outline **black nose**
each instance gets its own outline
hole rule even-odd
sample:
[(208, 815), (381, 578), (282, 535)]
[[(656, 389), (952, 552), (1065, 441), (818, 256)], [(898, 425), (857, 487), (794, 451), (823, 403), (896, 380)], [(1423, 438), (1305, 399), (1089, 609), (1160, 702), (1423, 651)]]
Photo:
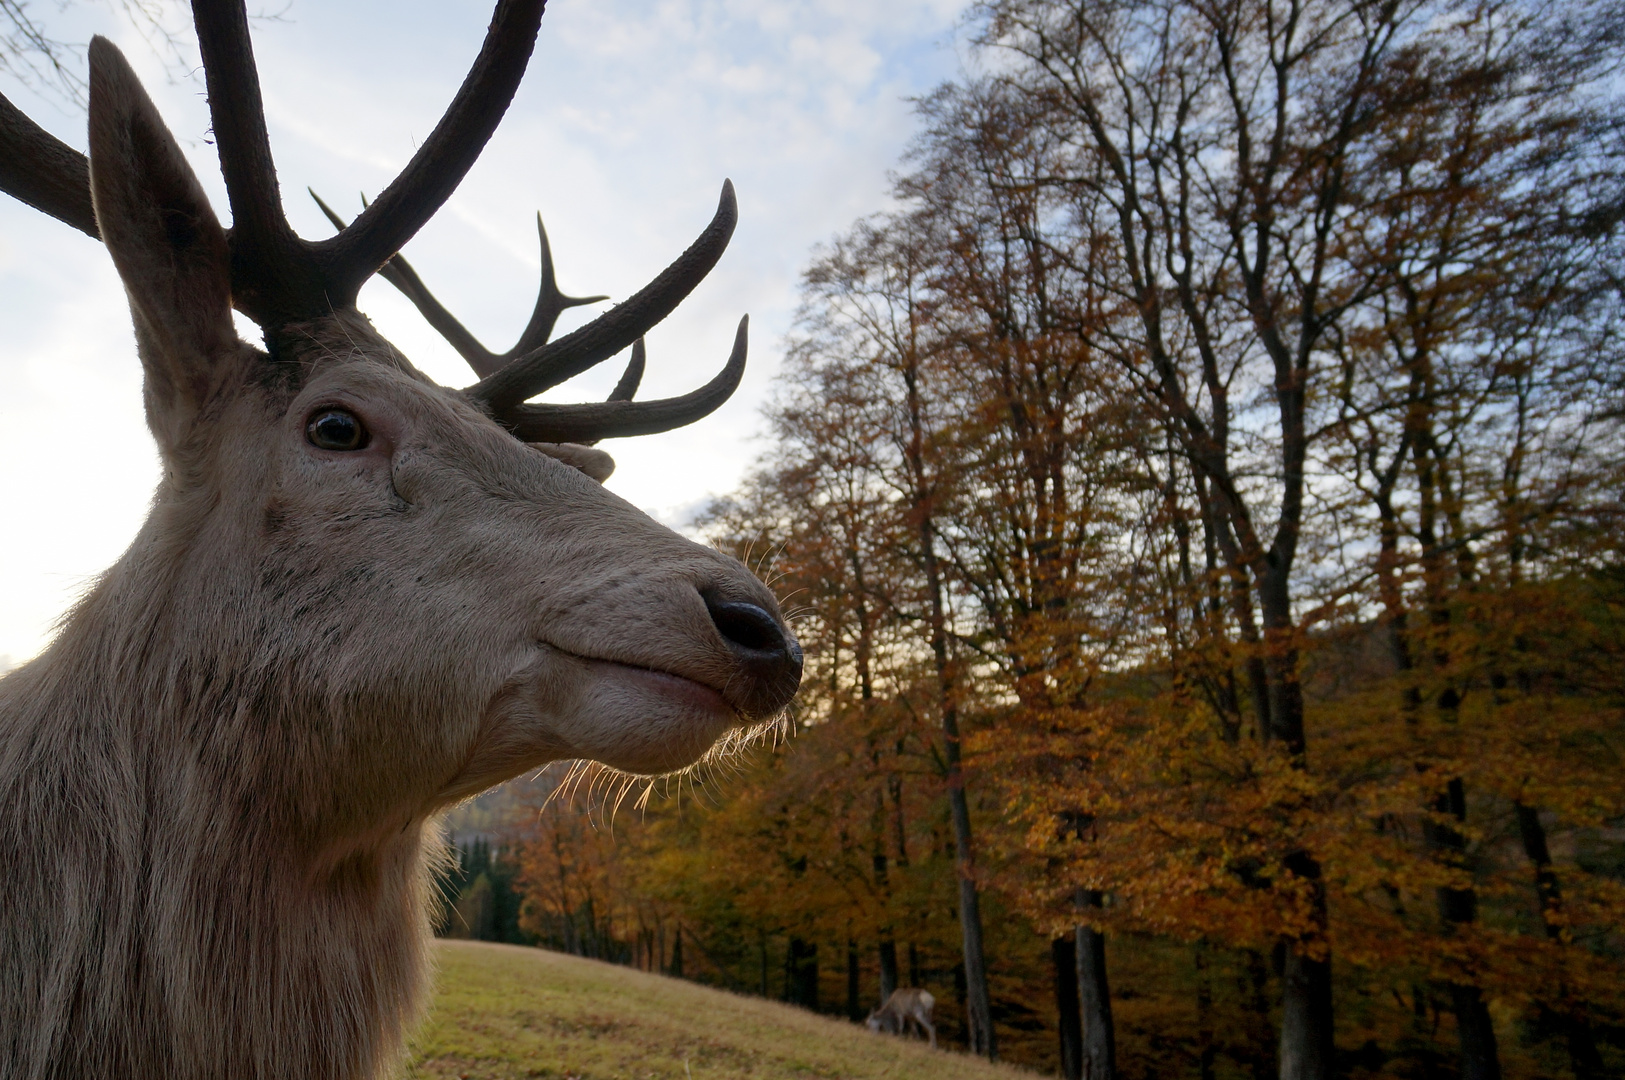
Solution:
[(740, 709), (752, 718), (766, 717), (778, 712), (788, 705), (799, 686), (803, 663), (800, 646), (774, 616), (761, 607), (747, 602), (721, 601), (706, 596), (706, 603), (712, 621), (740, 664), (744, 677), (730, 687), (729, 695)]

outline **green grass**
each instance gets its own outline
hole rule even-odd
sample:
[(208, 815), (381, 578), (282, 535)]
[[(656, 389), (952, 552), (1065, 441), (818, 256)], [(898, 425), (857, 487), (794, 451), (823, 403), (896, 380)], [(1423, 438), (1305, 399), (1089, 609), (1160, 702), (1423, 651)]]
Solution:
[(430, 1013), (411, 1043), (403, 1079), (556, 1077), (589, 1080), (668, 1078), (677, 1080), (741, 1080), (745, 1078), (884, 1078), (891, 1080), (1020, 1080), (1033, 1074), (902, 1039), (870, 1034), (865, 1028), (774, 1002), (733, 994), (624, 967), (530, 948), (465, 941), (436, 941), (438, 971)]

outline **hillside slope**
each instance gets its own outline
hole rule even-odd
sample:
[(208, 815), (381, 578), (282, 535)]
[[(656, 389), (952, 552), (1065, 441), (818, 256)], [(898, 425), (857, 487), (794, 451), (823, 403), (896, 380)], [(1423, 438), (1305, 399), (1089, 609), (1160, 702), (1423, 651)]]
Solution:
[(778, 1003), (733, 994), (628, 968), (535, 949), (468, 941), (436, 941), (438, 971), (431, 1012), (411, 1044), (411, 1056), (402, 1080), (457, 1078), (488, 1080), (527, 1077), (644, 1080), (742, 1080), (746, 1078), (886, 1078), (890, 1080), (1020, 1080), (1033, 1074), (894, 1038), (869, 1034), (864, 1028)]

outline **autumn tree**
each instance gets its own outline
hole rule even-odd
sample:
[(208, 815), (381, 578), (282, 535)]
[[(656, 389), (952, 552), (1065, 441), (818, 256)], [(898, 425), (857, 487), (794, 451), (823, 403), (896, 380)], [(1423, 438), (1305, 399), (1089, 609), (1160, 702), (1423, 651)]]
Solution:
[(892, 577), (894, 588), (876, 596), (899, 624), (914, 630), (903, 650), (921, 646), (929, 658), (934, 700), (918, 703), (929, 710), (941, 731), (940, 762), (949, 804), (959, 867), (959, 908), (970, 1032), (976, 1052), (997, 1057), (989, 1000), (969, 798), (966, 789), (961, 730), (966, 673), (959, 642), (949, 562), (943, 536), (945, 508), (962, 495), (945, 432), (953, 422), (954, 401), (937, 385), (932, 357), (943, 345), (929, 316), (938, 302), (929, 279), (931, 244), (927, 233), (900, 222), (860, 224), (814, 264), (808, 273), (803, 335), (792, 356), (809, 388), (830, 379), (853, 379), (867, 386), (874, 479), (888, 513), (887, 549), (913, 572)]
[[(1199, 501), (1213, 501), (1229, 570), (1243, 574), (1261, 620), (1266, 694), (1254, 698), (1263, 737), (1280, 744), (1299, 769), (1309, 764), (1300, 660), (1305, 622), (1300, 598), (1314, 586), (1297, 561), (1315, 523), (1308, 477), (1328, 433), (1315, 417), (1316, 404), (1338, 385), (1338, 368), (1327, 361), (1389, 282), (1348, 262), (1348, 251), (1399, 207), (1362, 206), (1357, 174), (1395, 135), (1437, 115), (1461, 122), (1447, 87), (1492, 81), (1511, 56), (1541, 58), (1539, 45), (1501, 43), (1541, 12), (1440, 4), (1262, 2), (1070, 4), (1017, 0), (983, 6), (983, 41), (1015, 58), (1002, 82), (1028, 97), (1032, 109), (1071, 134), (1078, 153), (1047, 180), (1075, 198), (1074, 236), (1056, 245), (1109, 270), (1099, 281), (1131, 301), (1133, 317), (1082, 332), (1133, 379), (1146, 401), (1162, 411), (1197, 479)], [(1328, 1076), (1332, 1067), (1331, 974), (1323, 860), (1306, 844), (1278, 853), (1279, 872), (1310, 900), (1289, 936), (1281, 1047), (1282, 1076)], [(1464, 1060), (1477, 1075), (1495, 1076), (1493, 1034), (1473, 986), (1455, 982)], [(1537, 131), (1495, 161), (1491, 169), (1539, 159)], [(1405, 72), (1449, 64), (1431, 88), (1405, 83)], [(1102, 228), (1115, 232), (1117, 265), (1094, 258)], [(1435, 850), (1459, 847), (1450, 824), (1435, 822)], [(1571, 101), (1575, 84), (1597, 74), (1576, 69), (1553, 96)], [(1459, 923), (1470, 905), (1457, 889), (1449, 893)], [(1444, 800), (1461, 807), (1448, 783)]]

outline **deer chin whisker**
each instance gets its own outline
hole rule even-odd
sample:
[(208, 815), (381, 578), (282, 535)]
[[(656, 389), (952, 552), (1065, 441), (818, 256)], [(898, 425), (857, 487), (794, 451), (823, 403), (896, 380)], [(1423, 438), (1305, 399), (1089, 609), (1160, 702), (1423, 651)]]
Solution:
[(697, 761), (679, 772), (697, 775), (708, 770), (725, 768), (737, 771), (745, 752), (758, 746), (777, 747), (792, 729), (789, 707), (777, 714), (744, 727), (734, 728), (727, 732)]
[(658, 787), (666, 788), (666, 797), (671, 797), (671, 787), (675, 782), (679, 800), (683, 783), (687, 783), (693, 796), (698, 800), (701, 789), (742, 774), (745, 754), (759, 745), (775, 749), (794, 733), (788, 707), (775, 716), (727, 731), (697, 760), (685, 766), (657, 773), (639, 773), (595, 760), (579, 759), (570, 762), (566, 775), (549, 793), (542, 806), (543, 811), (557, 799), (571, 805), (585, 784), (590, 813), (599, 789), (607, 792), (618, 782), (619, 786), (606, 825), (612, 826), (614, 816), (630, 791), (640, 784), (644, 785), (631, 807), (645, 813)]

